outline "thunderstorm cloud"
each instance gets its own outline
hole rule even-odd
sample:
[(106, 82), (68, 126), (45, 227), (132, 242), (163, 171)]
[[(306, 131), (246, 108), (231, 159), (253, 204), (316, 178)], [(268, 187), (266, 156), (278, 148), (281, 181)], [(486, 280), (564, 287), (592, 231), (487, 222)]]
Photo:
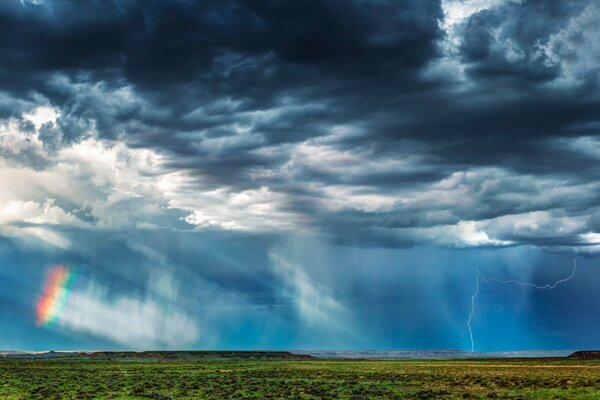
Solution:
[[(0, 4), (0, 284), (7, 287), (0, 296), (0, 327), (6, 326), (7, 339), (0, 347), (32, 347), (43, 332), (30, 326), (27, 314), (41, 293), (46, 275), (56, 263), (88, 276), (89, 286), (73, 294), (87, 313), (75, 310), (50, 330), (53, 336), (42, 346), (209, 347), (371, 347), (374, 339), (384, 347), (468, 347), (463, 318), (468, 311), (474, 266), (543, 280), (570, 267), (573, 253), (586, 257), (590, 266), (600, 250), (600, 4), (592, 0), (320, 0), (144, 1), (106, 0), (6, 0)], [(558, 301), (553, 297), (525, 300), (530, 318), (514, 329), (527, 346), (571, 346), (562, 325), (597, 333), (596, 302), (581, 309), (581, 318), (557, 324), (545, 310)], [(541, 342), (526, 333), (542, 327), (549, 332)], [(549, 264), (539, 276), (528, 267)], [(370, 335), (360, 331), (365, 324), (377, 326)], [(496, 347), (509, 347), (516, 342), (510, 338)], [(582, 276), (580, 294), (590, 290)], [(498, 319), (509, 318), (511, 310), (503, 309)], [(503, 297), (494, 291), (489, 304)], [(595, 343), (586, 335), (577, 343)], [(424, 292), (421, 302), (407, 304)]]

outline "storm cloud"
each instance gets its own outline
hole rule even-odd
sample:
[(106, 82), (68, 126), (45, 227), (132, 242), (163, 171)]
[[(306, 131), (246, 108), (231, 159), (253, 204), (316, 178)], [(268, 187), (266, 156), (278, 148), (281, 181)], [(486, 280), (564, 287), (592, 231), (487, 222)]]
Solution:
[[(21, 258), (28, 248), (48, 264), (74, 262), (86, 271), (93, 287), (120, 287), (103, 302), (85, 293), (88, 303), (110, 315), (108, 305), (122, 301), (142, 307), (158, 319), (161, 304), (171, 304), (174, 315), (193, 316), (199, 302), (218, 299), (213, 309), (184, 322), (205, 345), (224, 343), (214, 338), (228, 329), (216, 316), (232, 308), (231, 320), (242, 320), (260, 330), (241, 310), (254, 310), (252, 315), (285, 337), (284, 321), (295, 318), (325, 336), (333, 331), (349, 343), (369, 343), (351, 332), (357, 298), (373, 301), (374, 293), (358, 288), (362, 269), (346, 252), (399, 254), (456, 251), (551, 254), (576, 252), (593, 258), (600, 250), (600, 63), (600, 6), (593, 1), (491, 0), (324, 0), (142, 1), (8, 0), (0, 3), (0, 233)], [(354, 269), (348, 282), (339, 282), (302, 263), (309, 246), (344, 257)], [(151, 290), (155, 278), (191, 295), (194, 301)], [(463, 332), (442, 344), (462, 347)], [(442, 320), (455, 321), (455, 311), (446, 310)], [(6, 301), (24, 306), (21, 300), (9, 294)], [(118, 337), (117, 344), (130, 346), (129, 337)], [(176, 345), (153, 337), (148, 343)], [(381, 262), (373, 274), (385, 275)], [(448, 304), (466, 305), (448, 298)]]
[[(121, 142), (131, 151), (146, 149), (163, 160), (154, 173), (163, 177), (175, 172), (180, 178), (167, 204), (186, 213), (189, 225), (248, 229), (306, 229), (329, 235), (335, 242), (399, 247), (432, 241), (444, 245), (534, 244), (544, 246), (596, 245), (584, 239), (597, 230), (597, 182), (598, 71), (595, 59), (598, 7), (588, 2), (484, 1), (478, 9), (459, 1), (353, 2), (326, 1), (290, 2), (249, 1), (219, 2), (141, 2), (95, 1), (83, 5), (69, 1), (12, 2), (0, 6), (0, 19), (7, 30), (0, 43), (3, 128), (2, 147), (7, 159), (38, 169), (54, 168), (57, 153), (90, 139), (109, 147)], [(31, 115), (44, 106), (56, 116), (36, 124)], [(519, 227), (512, 221), (525, 219), (536, 225)], [(91, 219), (98, 219), (97, 210), (89, 209)], [(481, 241), (467, 236), (480, 232)], [(460, 224), (472, 226), (466, 234)]]

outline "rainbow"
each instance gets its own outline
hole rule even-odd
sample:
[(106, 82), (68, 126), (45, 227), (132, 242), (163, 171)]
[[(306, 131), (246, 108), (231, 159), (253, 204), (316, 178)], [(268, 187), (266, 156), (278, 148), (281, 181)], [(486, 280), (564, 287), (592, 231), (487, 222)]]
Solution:
[(63, 312), (68, 300), (70, 292), (70, 287), (74, 279), (74, 274), (66, 267), (62, 265), (57, 265), (50, 270), (46, 281), (43, 294), (37, 304), (37, 321), (38, 325), (49, 325), (57, 321), (60, 316)]

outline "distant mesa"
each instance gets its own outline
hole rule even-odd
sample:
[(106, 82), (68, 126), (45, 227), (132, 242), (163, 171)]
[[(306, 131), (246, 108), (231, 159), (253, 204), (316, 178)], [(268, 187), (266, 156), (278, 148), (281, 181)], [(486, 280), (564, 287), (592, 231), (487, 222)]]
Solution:
[(113, 360), (166, 361), (176, 360), (187, 361), (196, 361), (216, 359), (251, 360), (299, 360), (322, 359), (353, 359), (357, 360), (400, 359), (488, 359), (563, 358), (587, 360), (600, 359), (600, 350), (587, 350), (570, 353), (569, 351), (520, 351), (498, 352), (467, 352), (459, 350), (436, 350), (363, 350), (359, 351), (345, 350), (304, 350), (282, 351), (230, 351), (226, 350), (206, 351), (88, 351), (83, 350), (69, 351), (37, 351), (33, 352), (17, 351), (0, 351), (0, 358), (47, 359)]
[(97, 351), (88, 354), (85, 356), (95, 359), (107, 359), (111, 360), (118, 359), (136, 359), (159, 360), (186, 360), (209, 359), (241, 359), (270, 360), (293, 359), (297, 360), (304, 359), (310, 359), (313, 357), (306, 355), (299, 355), (284, 351), (144, 351), (140, 352), (126, 351), (119, 352), (103, 351)]
[(569, 355), (568, 358), (579, 359), (600, 359), (600, 350), (585, 350), (583, 351), (577, 351)]
[(7, 358), (20, 358), (39, 359), (50, 358), (71, 359), (75, 358), (89, 360), (146, 360), (150, 361), (185, 360), (191, 361), (196, 360), (225, 359), (266, 360), (303, 360), (312, 359), (312, 356), (303, 354), (296, 354), (285, 351), (145, 351), (141, 352), (129, 351), (55, 351), (51, 350), (43, 352), (0, 351), (0, 357)]

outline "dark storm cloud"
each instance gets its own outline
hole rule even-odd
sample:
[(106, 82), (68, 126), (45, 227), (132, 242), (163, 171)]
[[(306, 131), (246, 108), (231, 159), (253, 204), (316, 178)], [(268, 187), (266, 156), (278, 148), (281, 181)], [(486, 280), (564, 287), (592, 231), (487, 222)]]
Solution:
[[(7, 31), (2, 40), (4, 83), (8, 88), (27, 90), (30, 82), (51, 72), (80, 74), (89, 78), (126, 78), (128, 82), (156, 89), (178, 90), (178, 85), (184, 85), (196, 93), (204, 90), (200, 84), (212, 79), (211, 88), (238, 96), (246, 91), (261, 90), (256, 79), (269, 74), (269, 86), (281, 85), (278, 67), (296, 66), (284, 71), (297, 74), (288, 78), (297, 78), (316, 74), (311, 68), (329, 69), (329, 75), (374, 73), (383, 70), (398, 74), (404, 69), (416, 68), (423, 65), (434, 51), (432, 40), (440, 36), (435, 24), (440, 15), (439, 6), (431, 2), (408, 1), (400, 5), (390, 2), (373, 2), (362, 6), (357, 2), (325, 1), (293, 2), (245, 1), (224, 3), (211, 1), (201, 2), (178, 1), (172, 2), (151, 1), (143, 2), (93, 1), (84, 5), (69, 0), (36, 4), (9, 2), (2, 3), (0, 18)], [(272, 67), (272, 71), (256, 70), (258, 64)], [(268, 60), (271, 54), (279, 65), (269, 65)], [(13, 73), (12, 85), (8, 85), (7, 72)], [(14, 74), (32, 80), (14, 79)], [(289, 86), (299, 85), (290, 79)]]
[[(204, 129), (224, 124), (218, 118), (230, 110), (216, 110), (202, 118), (182, 118), (185, 114), (206, 103), (207, 99), (230, 97), (240, 102), (237, 111), (267, 109), (278, 97), (286, 95), (296, 96), (319, 89), (343, 90), (346, 85), (389, 84), (389, 78), (414, 77), (413, 72), (428, 61), (435, 51), (434, 39), (441, 36), (435, 21), (441, 17), (439, 6), (433, 2), (372, 2), (368, 4), (335, 1), (283, 2), (253, 1), (224, 3), (220, 2), (154, 1), (140, 2), (95, 1), (82, 6), (78, 2), (58, 1), (23, 5), (18, 2), (4, 2), (0, 9), (0, 19), (7, 32), (0, 44), (2, 59), (2, 85), (4, 90), (25, 94), (40, 91), (62, 105), (74, 107), (77, 93), (47, 80), (54, 74), (64, 74), (74, 81), (87, 82), (102, 81), (109, 85), (131, 84), (158, 107), (167, 108), (166, 119), (148, 117), (148, 123), (173, 129)], [(140, 116), (136, 109), (113, 117), (118, 121)], [(84, 108), (76, 114), (94, 113), (94, 104), (76, 104)]]
[[(323, 231), (333, 233), (340, 241), (402, 246), (427, 239), (398, 229), (426, 229), (455, 224), (462, 220), (481, 221), (514, 214), (542, 211), (585, 221), (582, 226), (560, 237), (544, 231), (530, 237), (495, 227), (499, 240), (553, 245), (575, 243), (577, 234), (598, 228), (582, 214), (599, 206), (593, 191), (598, 178), (597, 156), (560, 141), (597, 136), (600, 105), (597, 66), (584, 60), (585, 48), (598, 32), (584, 17), (598, 12), (592, 2), (509, 2), (475, 13), (449, 31), (442, 30), (443, 10), (439, 1), (203, 1), (93, 1), (86, 1), (3, 2), (0, 6), (0, 22), (5, 32), (0, 39), (0, 87), (7, 99), (0, 101), (0, 116), (17, 116), (43, 97), (61, 111), (56, 127), (45, 127), (39, 136), (50, 150), (95, 133), (108, 140), (122, 140), (130, 147), (155, 149), (168, 156), (167, 169), (183, 169), (206, 184), (235, 191), (265, 187), (288, 196), (285, 209), (305, 216)], [(350, 204), (346, 210), (327, 208), (334, 196), (396, 196), (399, 189), (415, 194), (436, 190), (454, 200), (437, 204), (428, 197), (420, 204), (395, 203), (376, 211)], [(338, 154), (355, 154), (358, 161), (336, 161), (330, 152), (309, 160), (318, 151), (309, 147), (299, 160), (297, 144), (324, 146)], [(408, 167), (392, 164), (415, 154), (422, 156)], [(354, 128), (355, 132), (337, 137), (331, 133), (340, 126)], [(565, 192), (543, 198), (550, 187), (565, 186)], [(433, 64), (448, 72), (443, 77), (430, 73)], [(580, 36), (573, 26), (582, 17)], [(458, 44), (449, 50), (452, 34)], [(451, 58), (460, 68), (444, 64)], [(324, 188), (338, 191), (325, 196)], [(464, 195), (474, 201), (461, 204)], [(380, 159), (381, 165), (366, 164)]]

